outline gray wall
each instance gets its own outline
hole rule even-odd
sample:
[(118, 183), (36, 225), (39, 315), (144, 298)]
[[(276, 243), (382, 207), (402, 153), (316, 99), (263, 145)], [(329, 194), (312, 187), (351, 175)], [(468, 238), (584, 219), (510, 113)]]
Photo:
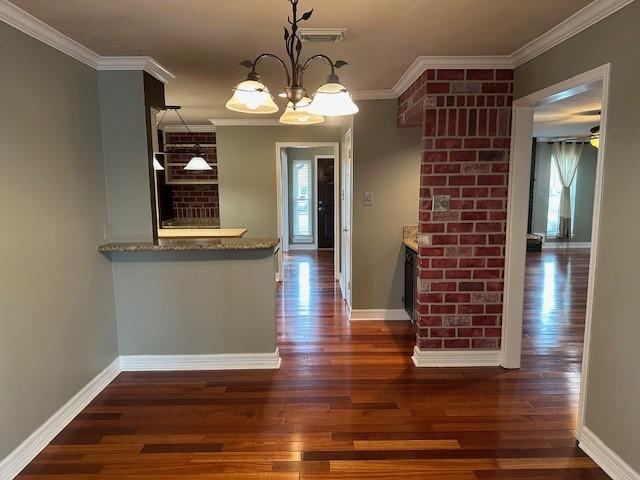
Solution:
[(273, 353), (276, 347), (275, 296), (275, 258), (271, 250), (254, 251), (208, 252), (166, 252), (112, 253), (120, 352), (123, 355), (169, 355), (243, 353)]
[(97, 246), (103, 242), (103, 226), (106, 220), (105, 184), (101, 140), (97, 76), (96, 71), (5, 24), (0, 21), (0, 58), (4, 59), (0, 83), (5, 114), (0, 117), (1, 172), (0, 179), (0, 209), (5, 228), (0, 240), (2, 267), (0, 285), (0, 459), (6, 456), (113, 360), (117, 355), (117, 338), (110, 262), (97, 252)]
[[(402, 299), (404, 284), (404, 248), (402, 242), (402, 225), (418, 223), (421, 146), (421, 128), (400, 128), (396, 127), (397, 105), (396, 100), (359, 101), (360, 113), (353, 118), (353, 165), (352, 308), (357, 309), (403, 309)], [(364, 193), (368, 191), (373, 192), (374, 206), (364, 207)]]
[(144, 75), (142, 71), (101, 71), (98, 75), (105, 168), (107, 180), (107, 193), (109, 217), (109, 225), (107, 230), (112, 241), (151, 241), (153, 237), (153, 230), (149, 173), (149, 155), (147, 129), (148, 111), (145, 102)]
[[(583, 148), (580, 161), (576, 174), (576, 195), (574, 223), (574, 237), (568, 241), (577, 242), (590, 242), (591, 238), (597, 155), (597, 149), (586, 143)], [(549, 142), (538, 142), (536, 150), (536, 162), (533, 204), (532, 233), (546, 233), (548, 210), (548, 204), (552, 146)]]
[(276, 162), (275, 142), (340, 142), (340, 126), (220, 126), (216, 128), (219, 181), (219, 192), (221, 228), (248, 227), (247, 237), (277, 237)]
[(518, 68), (515, 75), (516, 97), (520, 97), (609, 62), (611, 66), (611, 76), (604, 170), (604, 184), (595, 285), (586, 407), (586, 424), (603, 442), (636, 470), (640, 472), (640, 443), (636, 440), (640, 429), (640, 377), (637, 373), (640, 363), (640, 322), (638, 318), (640, 303), (637, 286), (640, 281), (640, 223), (637, 212), (640, 140), (640, 94), (637, 87), (640, 70), (638, 50), (640, 15), (640, 2), (635, 1), (609, 17)]
[[(312, 185), (316, 185), (314, 188), (314, 197), (312, 203), (312, 213), (313, 211), (313, 206), (317, 205), (317, 184), (316, 172), (313, 168), (313, 163), (316, 155), (325, 155), (330, 156), (334, 155), (334, 149), (331, 147), (318, 147), (316, 148), (286, 148), (288, 164), (288, 173), (287, 178), (288, 182), (289, 202), (288, 208), (289, 218), (289, 242), (294, 244), (292, 231), (293, 227), (293, 200), (292, 196), (293, 182), (292, 166), (294, 160), (311, 160), (312, 162)], [(313, 225), (314, 239), (317, 234), (315, 222)], [(334, 172), (338, 175), (338, 169)]]

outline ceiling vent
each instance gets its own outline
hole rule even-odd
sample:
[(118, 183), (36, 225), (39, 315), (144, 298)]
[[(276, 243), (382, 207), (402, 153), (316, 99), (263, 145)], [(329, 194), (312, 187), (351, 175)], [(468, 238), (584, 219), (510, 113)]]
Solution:
[(344, 40), (347, 29), (345, 28), (300, 28), (299, 33), (300, 39), (304, 42), (339, 42)]

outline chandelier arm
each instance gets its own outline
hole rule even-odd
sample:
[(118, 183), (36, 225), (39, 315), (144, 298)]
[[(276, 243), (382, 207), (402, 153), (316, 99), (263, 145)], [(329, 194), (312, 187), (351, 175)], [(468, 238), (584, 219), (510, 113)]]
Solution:
[(259, 62), (266, 57), (271, 58), (277, 61), (283, 68), (285, 72), (287, 80), (287, 85), (291, 85), (291, 76), (287, 67), (285, 63), (281, 58), (274, 54), (268, 53), (262, 53), (257, 57), (253, 63), (251, 72), (255, 74), (256, 72), (256, 68)]
[(335, 76), (335, 70), (334, 63), (331, 58), (326, 55), (322, 54), (317, 54), (308, 58), (304, 64), (301, 68), (300, 75), (300, 82), (302, 85), (303, 75), (304, 73), (312, 61), (320, 59), (321, 60), (329, 65), (331, 69), (331, 77)]

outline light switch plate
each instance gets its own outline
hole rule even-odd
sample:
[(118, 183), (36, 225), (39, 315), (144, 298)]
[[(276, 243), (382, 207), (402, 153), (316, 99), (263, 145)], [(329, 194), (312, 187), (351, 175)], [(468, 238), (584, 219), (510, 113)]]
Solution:
[(450, 209), (450, 195), (433, 195), (433, 212), (448, 212)]
[(364, 195), (364, 206), (370, 207), (373, 206), (373, 192), (365, 192)]

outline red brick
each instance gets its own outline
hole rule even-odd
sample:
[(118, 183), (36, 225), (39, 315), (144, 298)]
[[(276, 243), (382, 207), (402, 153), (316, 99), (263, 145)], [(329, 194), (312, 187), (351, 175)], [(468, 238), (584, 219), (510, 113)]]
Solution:
[(437, 138), (435, 145), (437, 149), (458, 149), (462, 147), (462, 139), (454, 138)]
[(487, 245), (487, 236), (478, 234), (472, 234), (470, 235), (460, 235), (459, 241), (461, 245)]
[(468, 305), (458, 305), (457, 307), (459, 315), (460, 314), (481, 314), (484, 312), (484, 308), (486, 308), (482, 305), (478, 305), (470, 304)]
[(444, 343), (444, 348), (459, 349), (464, 349), (469, 348), (470, 344), (470, 340), (468, 339), (454, 339), (450, 340), (445, 338)]
[(448, 292), (455, 291), (457, 286), (455, 282), (432, 282), (431, 285), (431, 291), (436, 292)]
[(438, 339), (420, 338), (418, 341), (418, 345), (420, 349), (438, 349), (442, 348), (442, 340)]
[(487, 261), (483, 258), (461, 258), (459, 262), (460, 268), (484, 268)]
[(460, 186), (465, 185), (476, 185), (476, 177), (469, 175), (459, 175), (455, 176), (448, 176), (448, 185), (458, 185)]
[(431, 266), (434, 268), (456, 268), (458, 263), (458, 259), (444, 258), (435, 258), (431, 259)]
[(499, 347), (497, 338), (492, 338), (488, 339), (484, 338), (475, 338), (471, 340), (471, 344), (473, 349), (498, 349)]
[(445, 275), (446, 279), (471, 279), (472, 274), (470, 270), (461, 270), (455, 269), (457, 270), (445, 270), (446, 274)]
[(466, 80), (493, 80), (495, 74), (493, 69), (469, 69), (467, 71)]
[(465, 221), (482, 220), (486, 220), (487, 218), (487, 212), (485, 211), (468, 211), (466, 212), (461, 212), (461, 220)]
[(490, 328), (485, 328), (485, 336), (488, 337), (501, 337), (501, 328), (494, 328), (488, 327)]
[(496, 279), (500, 278), (501, 274), (500, 270), (475, 270), (473, 273), (473, 278), (476, 279)]
[(463, 188), (461, 192), (462, 196), (465, 197), (472, 197), (476, 198), (481, 197), (487, 197), (489, 194), (489, 189), (487, 188)]
[(491, 246), (493, 247), (475, 247), (474, 254), (476, 256), (500, 256), (501, 254), (501, 248), (499, 247), (495, 247)]
[(469, 291), (483, 291), (485, 287), (483, 283), (481, 282), (461, 282), (458, 287), (458, 290), (462, 292)]
[(450, 89), (450, 84), (447, 82), (428, 82), (427, 85), (427, 93), (449, 93)]
[(468, 303), (470, 300), (470, 294), (466, 293), (448, 293), (444, 295), (444, 302), (447, 303)]
[(478, 155), (476, 151), (450, 151), (450, 162), (471, 162), (476, 161)]
[(495, 80), (504, 81), (509, 81), (513, 80), (514, 76), (514, 70), (512, 69), (498, 69), (495, 73)]
[(482, 83), (482, 93), (509, 93), (509, 83)]
[(419, 327), (438, 327), (442, 326), (442, 316), (421, 315), (418, 321)]
[(472, 319), (472, 326), (493, 326), (497, 325), (497, 316), (493, 315), (474, 315)]
[(430, 313), (433, 314), (454, 314), (456, 310), (456, 306), (454, 305), (438, 304), (440, 305), (432, 305), (430, 308)]
[(428, 162), (446, 162), (448, 155), (446, 151), (425, 151), (423, 154), (423, 161)]
[(425, 256), (440, 256), (440, 257), (444, 255), (444, 249), (440, 247), (422, 247), (418, 250), (420, 250), (420, 255)]
[(432, 235), (432, 245), (458, 245), (458, 235)]
[(462, 69), (441, 69), (436, 71), (436, 78), (439, 80), (465, 80), (465, 71)]
[(434, 165), (434, 173), (444, 174), (451, 173), (460, 173), (461, 166), (458, 164), (443, 163), (445, 164), (438, 164)]
[(484, 333), (483, 328), (479, 328), (475, 327), (477, 328), (458, 328), (458, 336), (461, 337), (482, 337)]
[(431, 328), (430, 331), (430, 337), (434, 338), (455, 337), (456, 333), (456, 332), (455, 328)]
[[(448, 223), (446, 227), (447, 232), (454, 233), (462, 233), (471, 232), (473, 229), (473, 224), (469, 223), (460, 223), (454, 222), (452, 223)], [(461, 214), (464, 215), (464, 212)]]

